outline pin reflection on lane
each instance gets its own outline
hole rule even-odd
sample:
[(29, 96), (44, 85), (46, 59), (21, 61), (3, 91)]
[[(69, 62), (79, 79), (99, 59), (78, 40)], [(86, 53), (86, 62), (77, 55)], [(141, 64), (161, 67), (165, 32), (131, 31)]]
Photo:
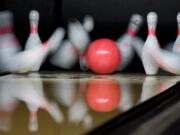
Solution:
[(12, 115), (15, 110), (17, 107), (19, 102), (15, 97), (15, 90), (17, 85), (16, 84), (14, 80), (0, 80), (0, 130), (5, 131), (9, 131), (11, 128), (11, 123)]
[(176, 78), (176, 76), (171, 78), (165, 78), (160, 80), (158, 76), (146, 76), (142, 86), (142, 92), (140, 102), (142, 102), (156, 95), (157, 95), (162, 92), (166, 90), (176, 84), (180, 79), (180, 77), (177, 76)]
[[(26, 104), (28, 109), (30, 113), (29, 118), (29, 126), (28, 126), (30, 131), (37, 131), (38, 129), (37, 112), (39, 108), (41, 108), (47, 111), (53, 118), (56, 122), (61, 122), (62, 120), (59, 110), (57, 107), (56, 103), (52, 102), (49, 102), (46, 98), (43, 92), (43, 89), (42, 82), (41, 78), (35, 78), (37, 79), (31, 78), (31, 74), (27, 76), (29, 77), (24, 78), (14, 79), (3, 80), (5, 79), (0, 80), (1, 87), (0, 91), (1, 95), (0, 99), (1, 103), (5, 103), (4, 102), (7, 104), (2, 104), (0, 110), (4, 112), (13, 113), (14, 109), (15, 111), (15, 107), (14, 105), (20, 101), (22, 101)], [(37, 73), (36, 77), (38, 75)]]

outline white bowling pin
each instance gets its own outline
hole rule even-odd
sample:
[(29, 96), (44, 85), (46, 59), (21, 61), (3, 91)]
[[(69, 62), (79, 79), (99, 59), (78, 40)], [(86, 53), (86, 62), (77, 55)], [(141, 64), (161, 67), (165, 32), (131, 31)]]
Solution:
[(13, 16), (11, 12), (9, 11), (1, 11), (0, 14), (0, 21), (1, 19), (0, 24), (0, 72), (6, 72), (7, 65), (6, 65), (9, 59), (10, 58), (14, 56), (11, 56), (19, 52), (21, 49), (20, 43), (18, 41), (14, 33), (13, 28)]
[(68, 37), (69, 39), (78, 51), (79, 54), (83, 54), (88, 46), (90, 41), (90, 38), (87, 32), (84, 28), (82, 24), (77, 20), (74, 21), (69, 23), (68, 26)]
[(159, 50), (152, 50), (151, 53), (152, 56), (155, 61), (158, 65), (158, 66), (167, 71), (171, 73), (178, 74), (179, 76), (180, 72), (180, 54), (172, 52), (167, 51), (162, 49), (157, 49)]
[(94, 26), (94, 18), (92, 16), (88, 15), (86, 15), (83, 20), (83, 25), (84, 29), (88, 32), (91, 32), (93, 30)]
[[(93, 30), (94, 26), (94, 18), (92, 16), (88, 15), (86, 15), (83, 20), (83, 26), (85, 30), (89, 33)], [(86, 52), (85, 50), (84, 55), (83, 53), (80, 57), (79, 55), (79, 59), (80, 69), (83, 71), (87, 71), (89, 67), (86, 59)]]
[(25, 46), (25, 50), (30, 49), (36, 47), (41, 44), (41, 42), (38, 32), (39, 16), (39, 12), (35, 10), (31, 10), (29, 14), (30, 26), (30, 34), (27, 41)]
[(7, 63), (7, 68), (5, 68), (9, 71), (14, 72), (20, 72), (20, 73), (32, 71), (38, 71), (48, 53), (49, 49), (49, 46), (36, 45), (38, 46), (28, 50), (26, 50), (17, 54), (13, 56), (14, 57), (9, 59), (9, 60), (11, 62)]
[(84, 19), (83, 24), (82, 24), (77, 20), (73, 22), (70, 22), (68, 26), (68, 35), (69, 39), (75, 47), (77, 51), (79, 58), (79, 62), (81, 70), (86, 71), (88, 69), (88, 65), (86, 61), (86, 55), (85, 57), (86, 50), (90, 42), (90, 37), (89, 33), (94, 27), (94, 21), (92, 17), (90, 16), (85, 16)]
[(55, 53), (53, 52), (57, 51), (58, 47), (60, 46), (65, 34), (65, 30), (62, 28), (57, 28), (53, 33), (49, 39), (48, 39), (47, 43), (50, 47), (50, 53)]
[(122, 61), (118, 68), (118, 71), (120, 71), (126, 68), (127, 66), (131, 61), (134, 55), (134, 52), (132, 47), (133, 39), (140, 27), (143, 21), (142, 16), (138, 15), (139, 14), (135, 14), (131, 16), (130, 22), (128, 28), (125, 34), (122, 36), (117, 40), (118, 46), (121, 52), (122, 56)]
[(173, 46), (173, 52), (180, 53), (180, 11), (177, 15), (177, 19), (178, 29), (178, 33), (177, 37)]
[(78, 56), (77, 51), (70, 41), (68, 40), (64, 40), (62, 44), (59, 48), (52, 56), (50, 59), (50, 61), (52, 64), (65, 69), (70, 69), (74, 67), (78, 59)]
[(142, 58), (142, 49), (144, 45), (144, 41), (139, 37), (134, 37), (132, 42), (132, 46), (135, 51), (140, 59)]
[(147, 17), (148, 29), (149, 33), (142, 50), (142, 61), (146, 74), (150, 75), (154, 75), (157, 74), (159, 68), (158, 65), (157, 65), (152, 57), (151, 53), (150, 55), (150, 50), (155, 50), (159, 49), (159, 43), (156, 36), (156, 31), (157, 19), (158, 17), (156, 13), (155, 12), (151, 12), (149, 13), (148, 13)]

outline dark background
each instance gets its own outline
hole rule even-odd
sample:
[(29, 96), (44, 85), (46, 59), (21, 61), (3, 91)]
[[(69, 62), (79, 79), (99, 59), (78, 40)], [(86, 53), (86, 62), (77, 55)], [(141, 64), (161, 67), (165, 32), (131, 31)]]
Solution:
[[(15, 32), (22, 45), (24, 45), (28, 37), (29, 33), (29, 23), (28, 14), (31, 9), (35, 9), (40, 12), (40, 16), (39, 33), (42, 40), (43, 41), (47, 40), (52, 33), (58, 26), (62, 26), (66, 28), (66, 25), (69, 19), (74, 18), (82, 19), (84, 15), (88, 14), (92, 15), (95, 19), (95, 29), (91, 32), (91, 36), (92, 40), (105, 37), (114, 39), (115, 41), (125, 31), (130, 17), (133, 13), (138, 13), (144, 16), (144, 24), (140, 30), (138, 34), (141, 37), (145, 40), (147, 36), (146, 16), (149, 11), (156, 11), (159, 16), (159, 20), (157, 30), (157, 35), (162, 47), (167, 43), (176, 40), (177, 30), (176, 16), (180, 8), (180, 1), (176, 0), (113, 0), (1, 0), (0, 7), (1, 11), (4, 10), (9, 10), (13, 11), (14, 15), (14, 26)], [(133, 61), (126, 70), (126, 72), (143, 72), (143, 68), (141, 62), (136, 55)], [(64, 70), (53, 66), (47, 60), (43, 66), (42, 66), (41, 70)], [(73, 70), (75, 71), (79, 70), (78, 64)]]

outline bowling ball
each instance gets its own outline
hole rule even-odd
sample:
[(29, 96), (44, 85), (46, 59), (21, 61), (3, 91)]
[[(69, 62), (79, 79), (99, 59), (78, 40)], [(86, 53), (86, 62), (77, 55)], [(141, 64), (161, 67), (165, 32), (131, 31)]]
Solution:
[(110, 39), (100, 39), (93, 41), (89, 46), (88, 50), (87, 48), (87, 53), (86, 55), (88, 64), (90, 69), (95, 72), (98, 73), (102, 74), (106, 74), (114, 72), (118, 67), (121, 62), (121, 52), (120, 52), (116, 43), (116, 42)]
[(120, 99), (121, 95), (120, 90), (120, 85), (118, 81), (113, 79), (93, 79), (88, 82), (86, 94), (86, 100), (88, 105), (92, 110), (100, 112), (108, 112), (113, 110), (118, 106)]

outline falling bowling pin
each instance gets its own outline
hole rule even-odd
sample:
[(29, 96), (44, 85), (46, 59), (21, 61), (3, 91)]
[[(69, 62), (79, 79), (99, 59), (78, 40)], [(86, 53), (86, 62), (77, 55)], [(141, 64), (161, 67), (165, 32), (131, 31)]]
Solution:
[(68, 28), (68, 35), (69, 39), (75, 47), (78, 55), (79, 57), (79, 62), (81, 70), (86, 71), (88, 69), (88, 65), (86, 59), (86, 50), (90, 42), (90, 38), (89, 33), (90, 32), (93, 30), (94, 26), (94, 21), (93, 17), (92, 17), (88, 15), (84, 17), (83, 24), (82, 24), (78, 21), (77, 20), (69, 23)]
[(174, 74), (178, 74), (179, 76), (180, 72), (180, 63), (179, 58), (180, 60), (180, 54), (176, 53), (161, 49), (157, 49), (159, 50), (154, 50), (150, 51), (152, 52), (151, 54), (153, 58), (158, 65), (160, 67), (166, 71)]
[(7, 63), (9, 63), (9, 59), (15, 54), (19, 52), (20, 52), (21, 48), (20, 44), (17, 39), (14, 33), (13, 28), (13, 16), (11, 12), (9, 11), (1, 11), (0, 14), (0, 45), (0, 72), (6, 72), (7, 70)]
[(65, 32), (64, 28), (60, 28), (60, 27), (56, 29), (46, 43), (47, 44), (50, 46), (50, 53), (53, 53), (57, 51), (59, 47), (60, 46), (65, 34)]
[(177, 19), (178, 29), (178, 33), (177, 37), (173, 46), (173, 52), (179, 53), (180, 55), (180, 11), (177, 15)]
[(150, 53), (150, 50), (155, 50), (159, 49), (159, 45), (160, 46), (156, 36), (156, 28), (158, 16), (157, 15), (155, 12), (150, 12), (150, 14), (149, 12), (147, 16), (148, 32), (149, 32), (143, 48), (142, 49), (142, 61), (145, 71), (147, 75), (153, 75), (157, 74), (159, 68), (158, 66), (152, 57), (153, 54)]
[(94, 20), (92, 16), (88, 15), (86, 15), (83, 20), (83, 26), (84, 28), (87, 32), (91, 32), (93, 30), (94, 26)]
[(62, 44), (59, 48), (52, 56), (50, 60), (52, 64), (65, 69), (70, 69), (74, 67), (78, 59), (78, 55), (76, 51), (76, 50), (72, 44), (69, 40), (64, 40), (62, 43)]
[(133, 14), (131, 18), (130, 17), (130, 22), (128, 27), (126, 33), (117, 40), (118, 46), (121, 52), (122, 56), (122, 61), (118, 68), (118, 71), (121, 71), (126, 68), (131, 61), (134, 55), (134, 51), (132, 47), (133, 39), (138, 31), (143, 21), (142, 15), (141, 17), (139, 14)]
[(134, 37), (133, 41), (132, 46), (135, 51), (140, 59), (142, 58), (142, 49), (144, 45), (144, 43), (143, 39), (142, 39), (139, 37)]

